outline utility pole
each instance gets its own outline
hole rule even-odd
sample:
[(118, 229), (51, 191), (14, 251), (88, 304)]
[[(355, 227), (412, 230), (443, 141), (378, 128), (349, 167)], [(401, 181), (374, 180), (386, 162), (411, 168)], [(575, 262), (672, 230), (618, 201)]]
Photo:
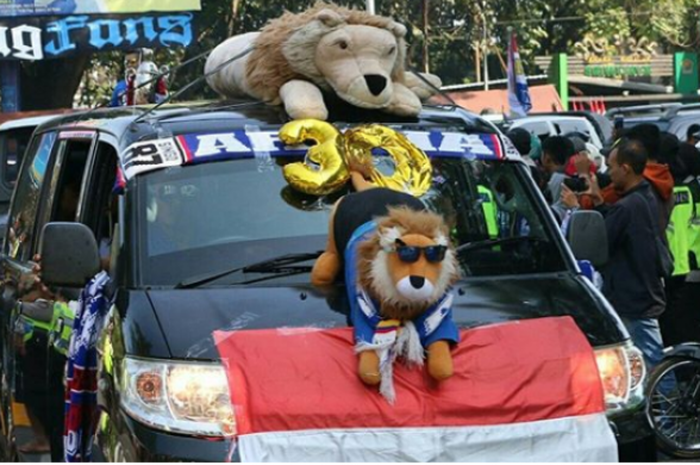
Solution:
[(489, 91), (489, 84), (488, 61), (488, 27), (484, 11), (485, 3), (484, 1), (484, 7), (480, 8), (483, 25), (483, 44), (484, 48), (483, 53), (483, 63), (484, 89)]
[(366, 11), (370, 14), (375, 14), (375, 1), (373, 0), (366, 0)]
[(423, 40), (422, 55), (423, 53), (423, 72), (428, 73), (430, 72), (429, 61), (428, 31), (429, 15), (429, 0), (422, 0), (422, 5), (423, 9), (422, 14)]

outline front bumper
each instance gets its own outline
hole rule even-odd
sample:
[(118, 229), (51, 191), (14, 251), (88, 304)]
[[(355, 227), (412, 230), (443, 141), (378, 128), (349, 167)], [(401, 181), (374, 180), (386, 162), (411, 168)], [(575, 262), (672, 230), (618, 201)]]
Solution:
[(652, 431), (647, 419), (645, 411), (646, 404), (643, 403), (636, 408), (617, 413), (609, 416), (610, 423), (618, 443), (618, 449), (620, 461), (625, 462), (656, 462), (656, 450), (655, 439)]
[[(99, 429), (96, 440), (97, 450), (94, 451), (93, 460), (107, 461), (152, 462), (192, 461), (207, 462), (240, 461), (234, 443), (230, 440), (218, 440), (171, 434), (148, 427), (121, 413), (116, 421), (106, 420)], [(636, 409), (618, 413), (608, 418), (616, 437), (621, 461), (656, 461), (653, 435), (645, 416), (644, 404)]]
[(202, 438), (172, 434), (150, 428), (134, 420), (122, 413), (118, 418), (105, 420), (97, 431), (92, 460), (106, 462), (174, 462), (179, 461), (210, 462), (239, 461), (231, 440)]

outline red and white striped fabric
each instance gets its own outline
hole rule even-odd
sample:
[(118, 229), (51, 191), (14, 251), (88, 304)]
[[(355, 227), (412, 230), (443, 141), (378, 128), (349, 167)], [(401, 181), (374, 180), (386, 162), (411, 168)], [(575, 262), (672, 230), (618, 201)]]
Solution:
[(396, 402), (393, 407), (373, 389), (362, 384), (359, 379), (351, 329), (288, 329), (215, 332), (216, 343), (227, 369), (236, 418), (241, 460), (254, 462), (289, 461), (482, 461), (592, 461), (603, 462), (618, 461), (614, 436), (605, 417), (603, 393), (593, 352), (584, 335), (568, 316), (499, 324), (463, 331), (460, 344), (453, 352), (455, 375), (439, 385), (429, 378), (425, 370), (410, 370), (398, 365), (395, 371)]

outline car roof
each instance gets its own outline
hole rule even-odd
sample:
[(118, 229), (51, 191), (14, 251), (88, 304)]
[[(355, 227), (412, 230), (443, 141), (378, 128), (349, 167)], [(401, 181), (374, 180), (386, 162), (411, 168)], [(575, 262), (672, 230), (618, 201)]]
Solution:
[[(137, 141), (195, 133), (209, 133), (234, 129), (242, 129), (278, 127), (291, 120), (281, 107), (267, 105), (258, 101), (220, 101), (165, 105), (152, 111), (152, 107), (134, 107), (106, 108), (80, 112), (51, 119), (45, 122), (38, 128), (38, 133), (53, 130), (97, 130), (111, 134), (119, 140), (119, 151)], [(425, 106), (418, 117), (401, 117), (374, 110), (361, 109), (342, 102), (333, 102), (333, 106), (327, 102), (329, 110), (329, 121), (339, 125), (368, 123), (391, 124), (408, 124), (426, 126), (458, 125), (475, 132), (500, 133), (494, 125), (460, 107), (448, 106)]]
[(4, 131), (22, 128), (33, 128), (45, 123), (61, 115), (59, 114), (54, 114), (50, 115), (38, 116), (27, 117), (23, 117), (6, 121), (0, 124), (0, 131)]
[(551, 114), (535, 114), (529, 115), (523, 118), (515, 119), (513, 121), (514, 124), (518, 122), (535, 122), (550, 121), (554, 119), (561, 120), (588, 121), (588, 119), (583, 116), (569, 115), (561, 115), (553, 113)]
[(672, 103), (667, 103), (619, 107), (609, 109), (606, 113), (607, 117), (611, 118), (617, 115), (628, 116), (647, 116), (652, 117), (655, 115), (662, 116), (672, 109), (682, 106), (682, 104), (678, 102), (670, 102)]

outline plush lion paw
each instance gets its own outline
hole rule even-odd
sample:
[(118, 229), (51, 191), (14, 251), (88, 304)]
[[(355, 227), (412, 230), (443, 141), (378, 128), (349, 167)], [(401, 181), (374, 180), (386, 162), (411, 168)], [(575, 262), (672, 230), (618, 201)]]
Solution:
[(311, 275), (311, 281), (314, 286), (323, 286), (332, 284), (335, 280), (340, 271), (340, 260), (337, 254), (326, 251), (320, 255), (314, 264)]
[(373, 386), (380, 384), (381, 378), (379, 368), (379, 358), (376, 352), (372, 351), (364, 351), (359, 354), (359, 363), (358, 372), (360, 377), (365, 384)]
[(419, 114), (422, 108), (421, 100), (410, 90), (406, 87), (398, 83), (394, 83), (394, 90), (391, 102), (384, 110), (389, 113), (401, 116), (415, 116)]
[(421, 79), (420, 77), (413, 73), (410, 72), (405, 74), (405, 83), (409, 90), (411, 91), (422, 101), (426, 100), (437, 93), (436, 89), (438, 89), (442, 86), (442, 82), (438, 76), (427, 73), (419, 73), (422, 77), (432, 85), (430, 85)]
[(428, 346), (428, 359), (427, 363), (428, 367), (428, 371), (432, 378), (436, 379), (438, 381), (442, 381), (452, 376), (454, 371), (452, 357), (451, 357), (449, 344), (445, 341), (438, 341)]
[(291, 119), (305, 119), (310, 118), (325, 121), (328, 117), (328, 112), (321, 91), (313, 84), (309, 82), (298, 80), (293, 80), (284, 84), (281, 88), (279, 94), (281, 99), (284, 104), (286, 112)]

